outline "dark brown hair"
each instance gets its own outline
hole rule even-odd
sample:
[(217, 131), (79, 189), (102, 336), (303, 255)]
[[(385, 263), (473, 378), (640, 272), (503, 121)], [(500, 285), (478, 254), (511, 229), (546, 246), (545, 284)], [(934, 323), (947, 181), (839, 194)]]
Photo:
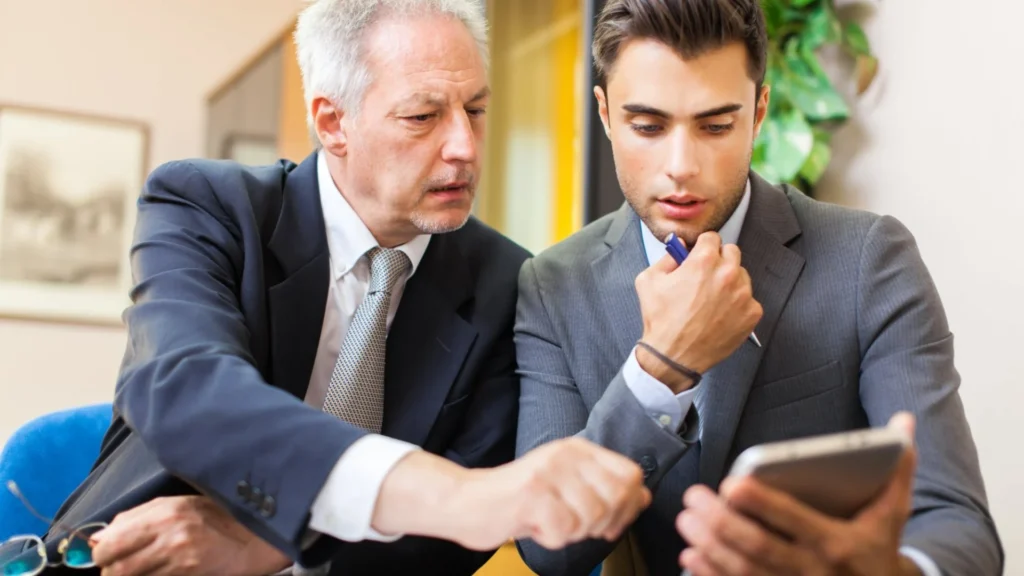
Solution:
[(767, 55), (767, 39), (764, 16), (758, 0), (608, 0), (600, 14), (595, 28), (592, 51), (600, 85), (605, 88), (607, 76), (615, 64), (623, 43), (635, 39), (654, 39), (672, 48), (684, 59), (691, 59), (734, 42), (742, 42), (746, 47), (748, 55), (748, 73), (757, 86), (759, 94), (764, 78)]

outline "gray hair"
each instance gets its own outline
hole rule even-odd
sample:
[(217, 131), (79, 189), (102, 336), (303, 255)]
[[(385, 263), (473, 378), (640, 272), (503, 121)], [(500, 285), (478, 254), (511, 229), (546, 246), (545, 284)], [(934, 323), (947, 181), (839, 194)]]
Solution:
[(383, 16), (423, 14), (438, 14), (452, 16), (462, 21), (476, 41), (485, 64), (489, 56), (486, 18), (481, 0), (315, 0), (299, 15), (295, 35), (295, 41), (300, 69), (302, 74), (305, 103), (307, 108), (307, 121), (312, 128), (311, 104), (314, 94), (322, 94), (347, 112), (358, 113), (365, 92), (372, 80), (366, 63), (363, 42), (366, 30)]

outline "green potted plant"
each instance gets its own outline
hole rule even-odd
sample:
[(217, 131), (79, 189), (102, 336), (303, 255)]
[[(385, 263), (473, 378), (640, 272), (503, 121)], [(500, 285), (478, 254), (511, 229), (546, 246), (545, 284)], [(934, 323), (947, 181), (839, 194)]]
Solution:
[(863, 31), (855, 22), (843, 20), (837, 13), (834, 0), (762, 0), (769, 40), (766, 82), (772, 89), (768, 114), (754, 148), (752, 162), (754, 169), (766, 179), (776, 183), (787, 182), (810, 194), (831, 160), (831, 135), (836, 126), (849, 118), (851, 110), (825, 73), (818, 59), (818, 49), (826, 45), (839, 45), (844, 53), (855, 59), (858, 94), (863, 93), (874, 79), (878, 65)]

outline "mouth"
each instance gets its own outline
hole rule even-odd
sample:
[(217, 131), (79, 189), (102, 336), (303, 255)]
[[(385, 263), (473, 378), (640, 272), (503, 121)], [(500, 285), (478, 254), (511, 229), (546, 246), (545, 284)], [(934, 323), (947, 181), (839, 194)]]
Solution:
[(443, 201), (453, 201), (462, 199), (471, 194), (472, 189), (471, 184), (467, 181), (458, 181), (447, 184), (430, 188), (428, 191), (430, 195)]
[(659, 199), (658, 204), (667, 217), (676, 220), (689, 220), (698, 217), (703, 210), (706, 204), (706, 200), (691, 196), (672, 196)]
[(469, 181), (456, 181), (443, 185), (430, 188), (429, 191), (434, 192), (464, 191), (469, 189), (470, 185)]

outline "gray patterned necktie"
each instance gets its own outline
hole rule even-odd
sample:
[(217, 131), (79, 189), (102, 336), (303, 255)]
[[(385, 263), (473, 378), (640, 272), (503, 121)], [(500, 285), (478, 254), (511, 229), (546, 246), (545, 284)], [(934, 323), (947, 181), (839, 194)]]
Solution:
[(338, 359), (333, 370), (323, 410), (345, 421), (374, 433), (380, 433), (382, 425), (384, 392), (385, 354), (387, 330), (386, 323), (394, 285), (412, 265), (405, 253), (395, 249), (373, 248), (367, 253), (371, 270), (369, 287), (366, 296), (357, 308), (339, 353)]

